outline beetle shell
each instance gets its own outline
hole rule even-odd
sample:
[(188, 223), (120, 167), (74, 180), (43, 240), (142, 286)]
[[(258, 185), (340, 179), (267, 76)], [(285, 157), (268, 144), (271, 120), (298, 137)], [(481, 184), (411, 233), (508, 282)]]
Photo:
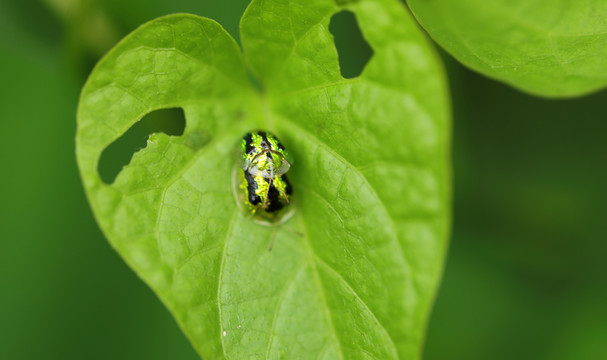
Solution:
[(275, 135), (265, 131), (255, 131), (245, 134), (241, 142), (242, 169), (256, 176), (260, 175), (266, 178), (270, 178), (282, 175), (288, 171), (290, 167), (290, 158), (284, 147)]
[(276, 215), (269, 215), (279, 211), (289, 204), (289, 198), (292, 193), (292, 187), (289, 182), (286, 175), (277, 176), (271, 179), (260, 176), (254, 176), (247, 172), (241, 170), (241, 188), (245, 194), (244, 199), (245, 203), (251, 212), (255, 214), (260, 211), (273, 217)]
[(290, 163), (284, 147), (275, 135), (265, 131), (258, 130), (250, 132), (244, 135), (240, 145), (242, 160), (241, 167), (238, 171), (240, 175), (240, 188), (244, 193), (244, 202), (251, 214), (258, 214), (273, 220), (277, 219), (282, 209), (290, 203), (290, 197), (293, 191), (292, 187), (285, 173), (290, 169)]

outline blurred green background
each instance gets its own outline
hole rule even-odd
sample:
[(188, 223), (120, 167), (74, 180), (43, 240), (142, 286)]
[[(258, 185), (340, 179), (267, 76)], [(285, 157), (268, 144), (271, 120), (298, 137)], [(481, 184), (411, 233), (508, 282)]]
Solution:
[[(454, 228), (443, 284), (431, 319), (424, 359), (603, 359), (607, 354), (607, 91), (574, 100), (547, 100), (529, 96), (472, 73), (443, 54), (453, 96), (454, 148)], [(104, 240), (93, 219), (82, 190), (74, 157), (75, 115), (79, 91), (92, 66), (117, 40), (140, 24), (155, 17), (174, 12), (189, 12), (217, 19), (238, 40), (238, 21), (248, 1), (176, 0), (92, 1), (80, 0), (0, 0), (0, 311), (0, 359), (198, 359), (195, 353), (156, 297), (126, 266)], [(351, 63), (359, 63), (353, 50)]]

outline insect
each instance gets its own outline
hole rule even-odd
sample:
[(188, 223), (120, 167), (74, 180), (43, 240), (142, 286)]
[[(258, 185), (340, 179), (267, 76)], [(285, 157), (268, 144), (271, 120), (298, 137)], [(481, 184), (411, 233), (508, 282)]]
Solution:
[(252, 214), (258, 215), (273, 222), (277, 222), (282, 213), (282, 209), (289, 205), (292, 192), (292, 187), (287, 178), (286, 173), (290, 168), (291, 164), (290, 157), (282, 144), (275, 135), (265, 131), (257, 130), (245, 134), (241, 140), (240, 151), (242, 159), (240, 175), (240, 188), (244, 193), (244, 203)]

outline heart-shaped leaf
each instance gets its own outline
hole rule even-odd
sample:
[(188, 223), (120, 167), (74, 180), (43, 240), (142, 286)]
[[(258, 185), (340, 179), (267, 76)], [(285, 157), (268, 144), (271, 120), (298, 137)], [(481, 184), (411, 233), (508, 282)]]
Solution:
[[(82, 92), (78, 114), (77, 155), (85, 188), (100, 226), (115, 249), (164, 302), (200, 354), (206, 359), (235, 358), (411, 359), (420, 357), (425, 327), (442, 268), (449, 222), (449, 187), (448, 158), (449, 121), (446, 83), (436, 56), (404, 8), (396, 0), (339, 2), (317, 0), (299, 4), (286, 0), (253, 1), (240, 22), (247, 63), (263, 84), (263, 94), (253, 89), (236, 43), (215, 21), (190, 15), (170, 15), (143, 25), (117, 45), (95, 68)], [(294, 189), (293, 200), (294, 217), (276, 228), (260, 225), (238, 208), (232, 189), (233, 153), (242, 134), (259, 127), (276, 133), (296, 160), (288, 174)], [(187, 122), (183, 136), (151, 135), (145, 148), (137, 152), (111, 185), (102, 182), (96, 169), (102, 151), (150, 111), (176, 107), (183, 108)], [(346, 8), (356, 14), (361, 30), (375, 52), (360, 77), (346, 80), (340, 75), (338, 56), (328, 25), (332, 15)], [(273, 251), (267, 251), (273, 231), (277, 233)]]
[(432, 0), (408, 0), (409, 5), (417, 18), (434, 40), (465, 65), (485, 75), (505, 82), (527, 92), (543, 96), (578, 96), (594, 91), (607, 86), (607, 2), (591, 0), (560, 0), (540, 1), (518, 0)]

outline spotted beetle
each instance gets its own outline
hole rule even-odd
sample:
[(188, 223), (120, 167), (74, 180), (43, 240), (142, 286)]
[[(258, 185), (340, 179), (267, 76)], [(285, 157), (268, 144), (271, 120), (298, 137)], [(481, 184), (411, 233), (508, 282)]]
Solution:
[(265, 131), (258, 130), (247, 133), (243, 136), (240, 146), (240, 152), (242, 158), (240, 176), (240, 188), (244, 193), (244, 203), (252, 214), (258, 214), (271, 221), (277, 221), (280, 216), (280, 211), (290, 203), (290, 197), (292, 193), (292, 187), (287, 178), (286, 173), (290, 168), (291, 164), (290, 157), (282, 144), (275, 135)]

